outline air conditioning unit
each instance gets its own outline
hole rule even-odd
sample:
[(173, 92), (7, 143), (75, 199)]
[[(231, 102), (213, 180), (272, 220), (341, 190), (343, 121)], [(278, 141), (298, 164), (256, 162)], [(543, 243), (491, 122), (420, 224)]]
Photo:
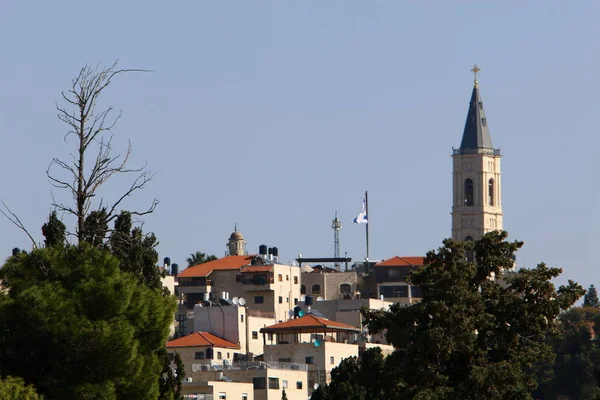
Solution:
[(186, 380), (186, 382), (190, 383), (193, 382), (193, 378), (191, 377), (187, 377)]

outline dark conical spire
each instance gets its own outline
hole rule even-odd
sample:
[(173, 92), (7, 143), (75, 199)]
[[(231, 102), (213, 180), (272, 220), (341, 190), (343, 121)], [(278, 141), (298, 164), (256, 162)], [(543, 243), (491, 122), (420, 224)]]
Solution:
[[(493, 149), (493, 147), (491, 139), (480, 93), (477, 80), (475, 80), (466, 121), (460, 149), (475, 149), (480, 148)], [(473, 70), (476, 74), (479, 70), (476, 65)]]

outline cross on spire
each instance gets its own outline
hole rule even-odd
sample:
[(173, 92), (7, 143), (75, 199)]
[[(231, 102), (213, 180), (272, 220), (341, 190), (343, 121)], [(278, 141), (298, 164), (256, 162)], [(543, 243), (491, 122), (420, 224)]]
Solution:
[(476, 63), (473, 68), (471, 70), (474, 74), (474, 82), (478, 83), (477, 82), (477, 74), (480, 70), (480, 69), (477, 65)]

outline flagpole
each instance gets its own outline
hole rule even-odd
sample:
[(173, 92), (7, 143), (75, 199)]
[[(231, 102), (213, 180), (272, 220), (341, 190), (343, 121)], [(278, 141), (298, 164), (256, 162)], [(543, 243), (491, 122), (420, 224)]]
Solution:
[(366, 225), (366, 258), (368, 261), (369, 257), (369, 221), (370, 217), (368, 209), (368, 191), (365, 191), (365, 208), (367, 220)]

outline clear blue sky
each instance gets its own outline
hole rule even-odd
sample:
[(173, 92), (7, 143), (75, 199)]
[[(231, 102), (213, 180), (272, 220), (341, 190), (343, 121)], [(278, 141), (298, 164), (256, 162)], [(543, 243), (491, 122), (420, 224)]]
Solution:
[[(68, 148), (62, 140), (66, 128), (56, 118), (55, 103), (83, 64), (120, 60), (121, 67), (154, 69), (152, 74), (130, 74), (117, 79), (102, 99), (124, 113), (115, 132), (121, 145), (132, 139), (135, 163), (144, 163), (160, 173), (149, 187), (126, 202), (127, 208), (143, 208), (156, 196), (161, 202), (155, 214), (146, 219), (145, 231), (154, 231), (160, 240), (160, 253), (183, 265), (189, 253), (198, 250), (222, 256), (235, 222), (246, 237), (251, 253), (262, 243), (280, 247), (284, 262), (298, 255), (327, 256), (333, 253), (331, 221), (336, 208), (345, 225), (341, 231), (342, 251), (356, 259), (364, 258), (364, 227), (350, 224), (360, 209), (364, 189), (370, 192), (371, 258), (424, 254), (450, 235), (451, 187), (451, 150), (460, 145), (472, 84), (471, 65), (481, 66), (480, 83), (494, 145), (502, 149), (504, 225), (512, 237), (526, 241), (518, 255), (519, 265), (530, 267), (541, 261), (564, 268), (563, 282), (569, 277), (587, 285), (600, 282), (596, 248), (600, 242), (600, 214), (598, 181), (600, 50), (600, 3), (593, 1), (414, 2), (394, 1), (191, 1), (17, 2), (1, 1), (0, 35), (3, 39), (0, 87), (1, 197), (22, 217), (24, 223), (42, 240), (40, 228), (50, 210), (51, 189), (44, 172), (53, 156), (68, 157)], [(27, 237), (6, 221), (0, 219), (0, 240), (7, 256), (13, 246), (28, 247)], [(104, 187), (104, 196), (115, 197), (125, 182), (119, 181)]]

